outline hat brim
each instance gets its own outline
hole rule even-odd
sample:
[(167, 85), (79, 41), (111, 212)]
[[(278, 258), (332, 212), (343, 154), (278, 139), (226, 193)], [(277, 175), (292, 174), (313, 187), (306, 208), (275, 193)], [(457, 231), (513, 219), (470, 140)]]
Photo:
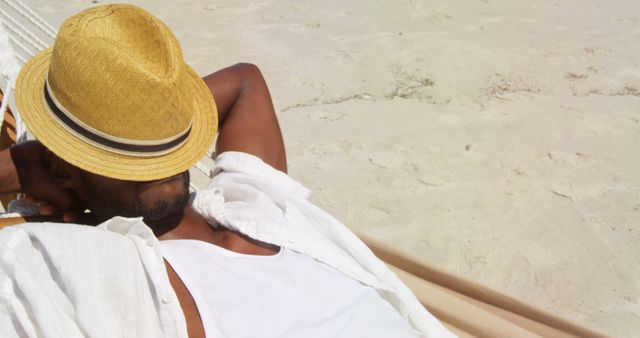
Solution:
[(43, 93), (44, 84), (48, 72), (51, 48), (49, 48), (30, 59), (22, 68), (17, 80), (15, 95), (17, 108), (29, 131), (46, 147), (62, 159), (88, 172), (116, 179), (132, 181), (148, 181), (166, 178), (185, 171), (203, 157), (212, 145), (218, 126), (217, 109), (212, 94), (202, 79), (190, 67), (186, 66), (191, 79), (188, 92), (192, 93), (193, 106), (192, 129), (188, 138), (182, 146), (168, 154), (152, 157), (139, 157), (117, 154), (96, 147), (76, 137), (64, 129), (52, 115), (46, 106)]

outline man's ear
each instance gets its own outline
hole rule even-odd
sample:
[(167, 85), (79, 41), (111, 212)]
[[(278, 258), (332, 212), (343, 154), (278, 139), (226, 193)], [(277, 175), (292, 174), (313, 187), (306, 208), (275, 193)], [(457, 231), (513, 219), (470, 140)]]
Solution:
[(61, 187), (71, 189), (81, 187), (81, 182), (80, 169), (72, 165), (60, 158), (52, 152), (45, 148), (44, 158), (46, 167), (53, 180)]

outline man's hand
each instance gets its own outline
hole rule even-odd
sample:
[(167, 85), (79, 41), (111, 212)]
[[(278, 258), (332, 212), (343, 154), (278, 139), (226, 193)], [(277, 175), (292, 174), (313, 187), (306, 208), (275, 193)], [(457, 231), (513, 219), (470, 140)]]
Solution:
[(286, 172), (287, 168), (284, 143), (271, 98), (265, 81), (260, 71), (254, 64), (238, 64), (224, 69), (203, 78), (215, 98), (219, 116), (219, 134), (216, 145), (216, 152), (219, 154), (225, 151), (239, 151), (249, 153), (260, 158), (268, 164), (281, 171)]
[(64, 212), (64, 220), (68, 222), (76, 220), (79, 214), (84, 211), (84, 207), (76, 196), (71, 190), (60, 187), (51, 175), (46, 165), (45, 156), (46, 148), (40, 143), (36, 141), (29, 141), (12, 147), (8, 150), (0, 152), (0, 192), (21, 192), (28, 195), (28, 201), (36, 201), (41, 203), (40, 214), (50, 215), (60, 211)]

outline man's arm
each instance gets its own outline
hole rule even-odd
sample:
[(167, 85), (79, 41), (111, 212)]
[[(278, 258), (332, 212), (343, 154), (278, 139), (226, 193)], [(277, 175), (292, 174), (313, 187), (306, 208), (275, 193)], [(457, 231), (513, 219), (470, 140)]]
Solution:
[(238, 64), (214, 73), (205, 77), (204, 80), (214, 96), (219, 114), (219, 134), (215, 150), (219, 154), (226, 151), (239, 151), (249, 153), (258, 157), (275, 168), (284, 172), (287, 172), (286, 157), (283, 140), (271, 98), (265, 81), (260, 71), (254, 64)]
[(29, 195), (32, 200), (40, 200), (39, 212), (43, 215), (51, 215), (60, 210), (64, 211), (64, 221), (71, 221), (77, 218), (77, 213), (85, 209), (79, 199), (69, 190), (58, 185), (47, 169), (45, 154), (46, 150), (44, 146), (37, 141), (28, 141), (11, 147), (11, 148), (0, 151), (0, 194), (7, 193), (23, 192)]
[(20, 185), (17, 174), (15, 166), (11, 158), (10, 149), (6, 149), (1, 151), (0, 152), (0, 194), (5, 193), (12, 193), (20, 191)]

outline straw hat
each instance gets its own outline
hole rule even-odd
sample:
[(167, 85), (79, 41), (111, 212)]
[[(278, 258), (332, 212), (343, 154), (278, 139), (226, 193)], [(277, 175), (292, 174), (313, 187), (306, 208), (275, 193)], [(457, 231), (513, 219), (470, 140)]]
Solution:
[(89, 172), (121, 180), (146, 181), (168, 177), (186, 170), (203, 156), (212, 144), (217, 127), (217, 112), (212, 95), (203, 80), (184, 62), (180, 47), (174, 35), (161, 21), (142, 9), (134, 6), (118, 4), (91, 8), (71, 17), (62, 24), (53, 47), (38, 54), (23, 66), (16, 83), (16, 104), (30, 132), (49, 149), (68, 162)]

